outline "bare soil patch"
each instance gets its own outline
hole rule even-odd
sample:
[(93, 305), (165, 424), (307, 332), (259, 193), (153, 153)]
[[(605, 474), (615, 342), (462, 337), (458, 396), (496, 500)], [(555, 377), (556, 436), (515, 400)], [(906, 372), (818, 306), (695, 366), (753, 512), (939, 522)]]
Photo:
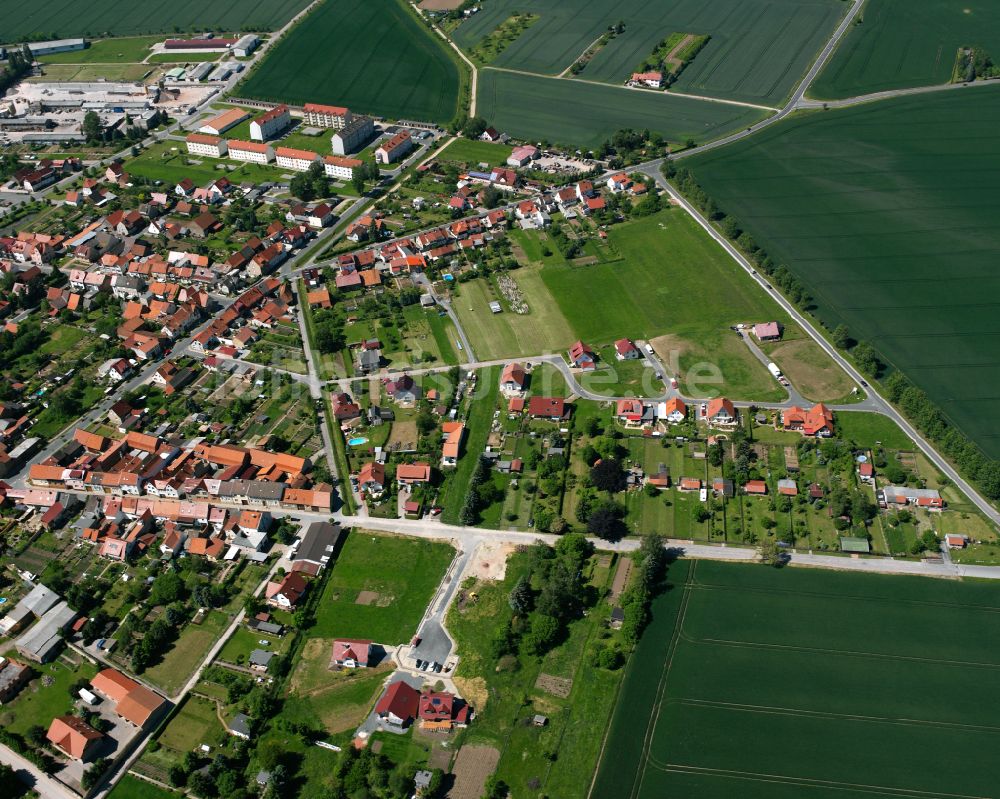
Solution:
[(567, 698), (572, 690), (573, 680), (569, 678), (563, 678), (543, 673), (540, 673), (535, 683), (535, 687), (541, 690), (561, 698)]
[(631, 574), (633, 562), (631, 558), (623, 557), (618, 563), (612, 585), (610, 598), (612, 602), (616, 601), (621, 595), (628, 583), (629, 578)]
[(478, 799), (482, 796), (487, 779), (495, 770), (501, 754), (496, 748), (484, 746), (464, 746), (459, 752), (452, 772), (455, 777), (455, 783), (447, 794), (448, 799)]
[(386, 444), (386, 449), (392, 451), (411, 451), (415, 450), (417, 439), (417, 430), (415, 421), (407, 421), (405, 422), (393, 422), (389, 438)]
[(505, 578), (507, 557), (515, 550), (513, 545), (488, 542), (483, 542), (478, 546), (471, 559), (465, 577), (471, 576), (481, 580), (488, 580), (499, 581)]
[(380, 596), (377, 592), (364, 590), (359, 593), (354, 603), (356, 604), (367, 606), (376, 604), (380, 604)]

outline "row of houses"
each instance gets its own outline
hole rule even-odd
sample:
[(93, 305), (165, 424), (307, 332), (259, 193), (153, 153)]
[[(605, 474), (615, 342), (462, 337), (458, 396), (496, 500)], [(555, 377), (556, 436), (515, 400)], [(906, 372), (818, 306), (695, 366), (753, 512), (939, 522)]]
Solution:
[(214, 158), (223, 158), (262, 165), (275, 164), (278, 168), (301, 172), (308, 171), (313, 164), (321, 163), (325, 174), (336, 180), (352, 180), (356, 170), (364, 164), (361, 160), (336, 154), (323, 156), (313, 151), (282, 146), (274, 147), (262, 141), (227, 140), (218, 136), (196, 132), (188, 135), (185, 141), (189, 153)]

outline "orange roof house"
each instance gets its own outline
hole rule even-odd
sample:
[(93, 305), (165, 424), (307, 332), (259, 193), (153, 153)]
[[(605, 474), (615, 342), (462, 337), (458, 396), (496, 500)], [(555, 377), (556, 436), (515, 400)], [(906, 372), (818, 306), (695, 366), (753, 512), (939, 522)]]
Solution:
[(723, 397), (711, 399), (708, 403), (705, 414), (705, 418), (710, 422), (714, 424), (735, 424), (738, 419), (734, 405), (731, 401)]
[(115, 711), (121, 718), (138, 727), (143, 727), (163, 704), (164, 700), (154, 692), (111, 667), (98, 673), (90, 684), (99, 693), (115, 703)]
[(430, 481), (431, 473), (431, 466), (425, 462), (418, 462), (411, 464), (400, 464), (397, 468), (396, 474), (398, 482), (405, 484), (424, 483)]
[(91, 755), (99, 740), (103, 738), (103, 734), (86, 724), (81, 718), (71, 715), (64, 715), (53, 719), (45, 738), (72, 759), (84, 761)]

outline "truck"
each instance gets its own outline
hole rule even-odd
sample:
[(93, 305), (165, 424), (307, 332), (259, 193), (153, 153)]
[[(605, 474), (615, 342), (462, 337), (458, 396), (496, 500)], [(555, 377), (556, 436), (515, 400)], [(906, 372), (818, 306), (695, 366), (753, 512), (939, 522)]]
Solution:
[(774, 378), (780, 380), (782, 376), (782, 372), (780, 370), (774, 362), (767, 363), (767, 368)]

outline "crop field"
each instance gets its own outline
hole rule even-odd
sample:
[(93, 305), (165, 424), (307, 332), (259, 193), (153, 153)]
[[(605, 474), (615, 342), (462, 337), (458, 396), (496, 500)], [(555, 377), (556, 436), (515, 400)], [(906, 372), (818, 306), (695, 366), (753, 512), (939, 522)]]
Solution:
[(55, 2), (29, 4), (16, 0), (0, 0), (0, 19), (4, 20), (0, 41), (9, 42), (21, 40), (24, 36), (40, 34), (52, 38), (107, 35), (133, 35), (166, 32), (217, 30), (232, 31), (243, 29), (276, 30), (308, 4), (309, 0), (252, 0), (248, 4), (237, 0), (217, 0), (207, 3), (196, 0), (180, 0), (176, 3), (166, 4), (153, 0), (131, 0), (125, 4), (111, 0), (62, 0)]
[(1000, 105), (995, 87), (985, 86), (800, 117), (773, 127), (749, 141), (690, 161), (690, 166), (703, 187), (725, 211), (741, 221), (776, 262), (788, 264), (814, 297), (818, 315), (831, 327), (844, 322), (855, 339), (871, 341), (887, 361), (928, 393), (950, 419), (994, 457), (1000, 456), (1000, 363), (997, 357), (997, 310), (1000, 305), (1000, 278), (994, 269), (1000, 250), (1000, 230), (997, 226), (1000, 143), (994, 134), (1000, 125)]
[(960, 47), (983, 46), (995, 59), (1000, 57), (1000, 5), (990, 0), (869, 0), (863, 11), (863, 23), (852, 27), (810, 89), (810, 96), (822, 99), (833, 99), (899, 88), (946, 83), (950, 80), (957, 51)]
[[(652, 621), (632, 658), (621, 689), (593, 793), (594, 799), (672, 796), (725, 797), (790, 797), (897, 796), (934, 798), (995, 796), (996, 783), (993, 756), (1000, 732), (994, 723), (1000, 702), (968, 674), (972, 664), (985, 675), (1000, 667), (989, 643), (993, 631), (1000, 632), (1000, 599), (990, 586), (923, 579), (684, 561), (672, 564), (668, 578), (672, 587), (655, 601)], [(934, 757), (913, 757), (914, 752), (949, 751), (947, 769)], [(933, 685), (948, 685), (948, 691), (926, 690)]]
[(400, 0), (327, 0), (275, 47), (237, 91), (245, 97), (294, 103), (316, 102), (346, 105), (356, 112), (444, 123), (456, 115), (460, 76), (456, 59), (443, 42), (422, 26)]
[(514, 11), (539, 15), (539, 20), (504, 48), (492, 65), (506, 67), (544, 75), (557, 75), (572, 64), (610, 26), (622, 20), (626, 29), (601, 49), (582, 72), (580, 78), (621, 85), (662, 38), (679, 31), (711, 35), (711, 40), (684, 73), (674, 90), (757, 103), (776, 104), (788, 95), (845, 12), (845, 4), (836, 0), (776, 0), (764, 3), (750, 3), (739, 0), (717, 0), (709, 4), (696, 0), (642, 2), (638, 0), (598, 0), (583, 5), (569, 0), (497, 0), (462, 24), (455, 33), (456, 42), (468, 51), (495, 30)]
[(702, 143), (738, 129), (748, 127), (764, 118), (767, 112), (752, 108), (672, 96), (667, 93), (636, 90), (575, 80), (562, 80), (488, 69), (479, 73), (477, 103), (477, 113), (499, 129), (521, 138), (573, 144), (590, 147), (597, 146), (614, 131), (624, 127), (657, 131), (671, 142), (684, 142), (690, 138)]

